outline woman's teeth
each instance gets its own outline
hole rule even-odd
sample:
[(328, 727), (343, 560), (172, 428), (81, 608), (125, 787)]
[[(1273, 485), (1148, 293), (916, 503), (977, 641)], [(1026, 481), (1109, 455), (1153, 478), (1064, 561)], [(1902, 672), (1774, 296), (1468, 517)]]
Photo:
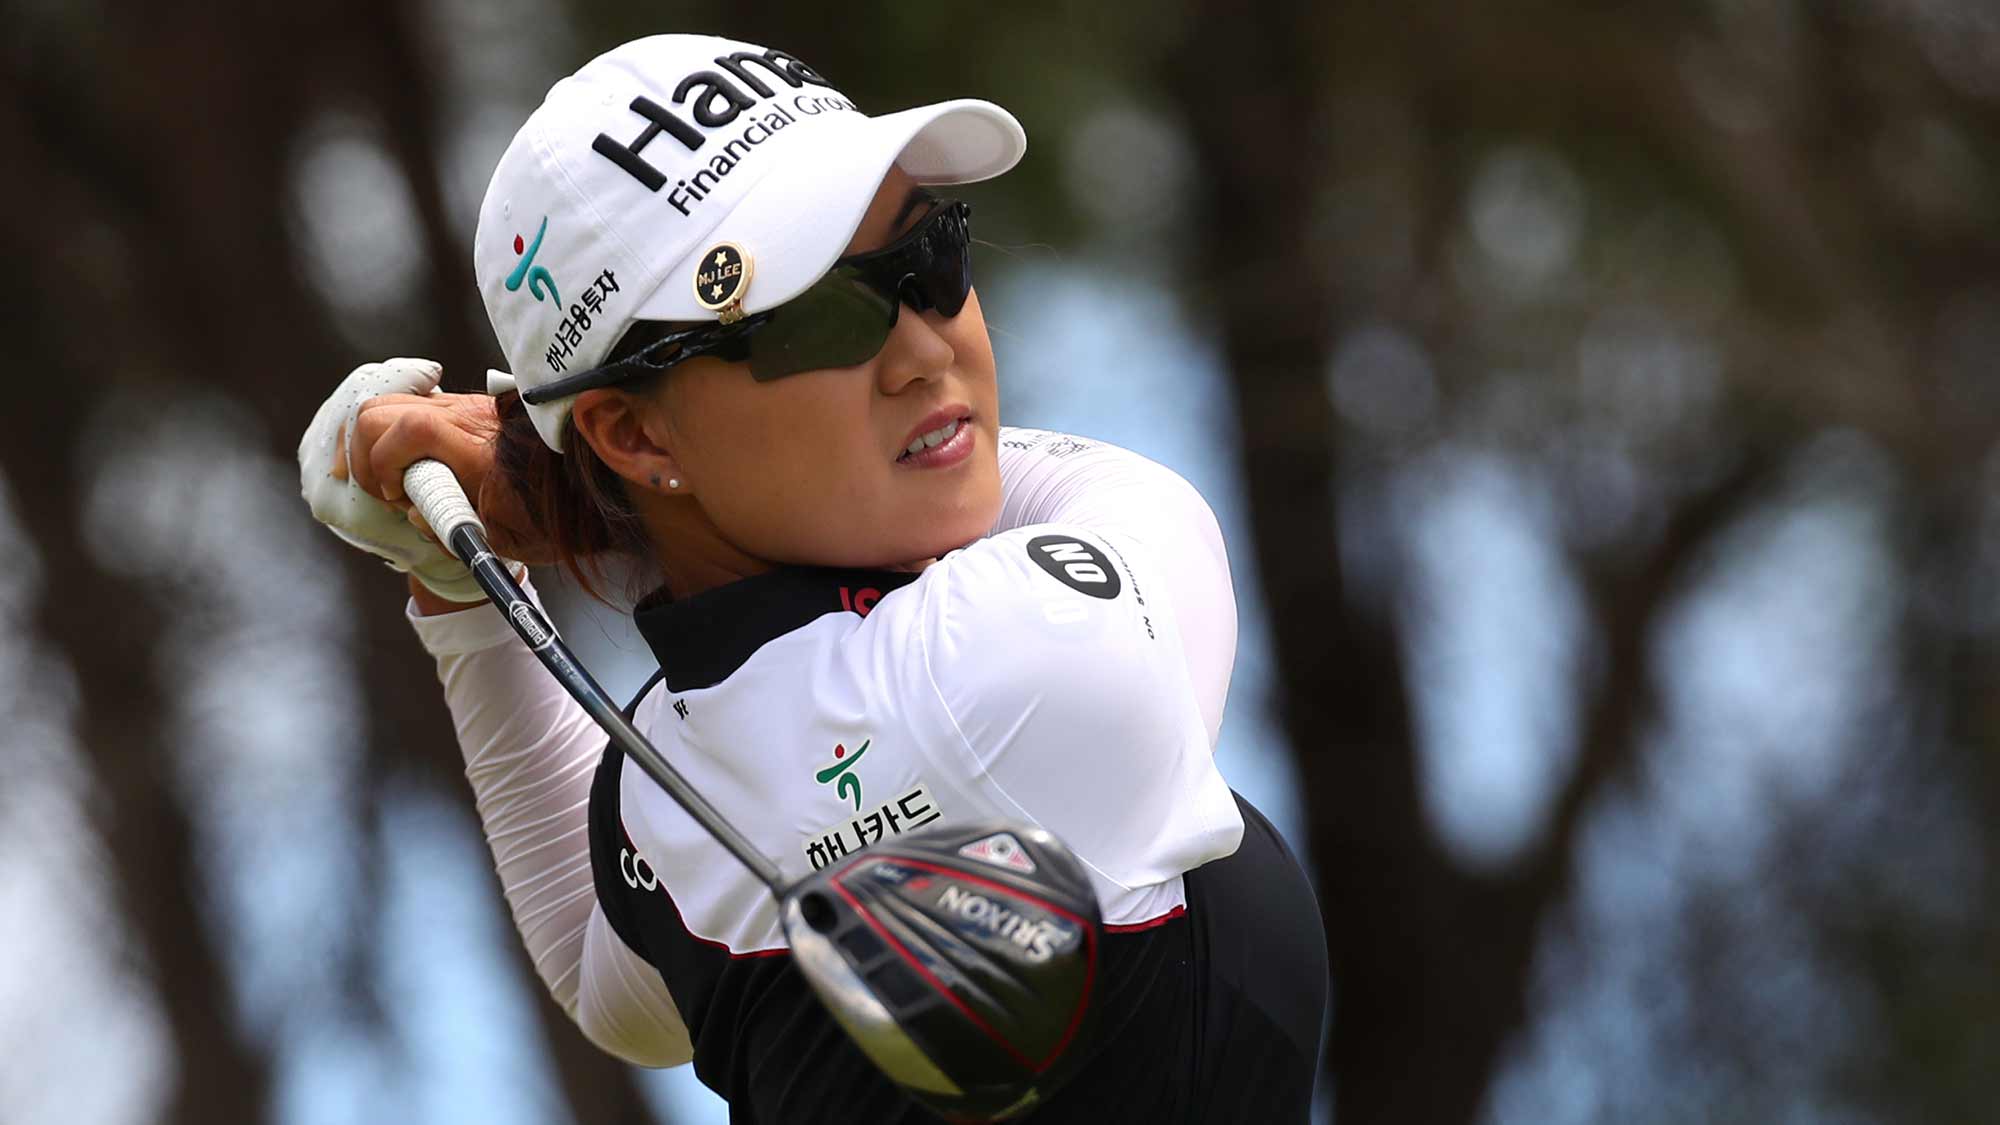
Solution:
[(942, 444), (956, 433), (961, 421), (955, 420), (938, 429), (921, 435), (910, 443), (906, 450), (906, 455), (913, 455)]

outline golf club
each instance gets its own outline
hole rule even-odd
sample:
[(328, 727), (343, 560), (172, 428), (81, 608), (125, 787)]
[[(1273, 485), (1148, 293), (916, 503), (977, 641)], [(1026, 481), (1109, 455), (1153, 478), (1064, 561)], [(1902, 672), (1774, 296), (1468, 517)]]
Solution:
[(668, 763), (578, 662), (490, 548), (478, 516), (447, 465), (422, 459), (404, 472), (405, 491), (441, 541), (472, 570), (478, 584), (546, 667), (614, 742), (774, 894), (794, 963), (831, 1014), (881, 1070), (923, 1104), (955, 1121), (990, 1121), (1018, 1115), (1045, 1100), (1080, 1063), (1081, 1053), (1069, 1049), (1086, 1037), (1101, 941), (1100, 911), (1081, 863), (1058, 839), (1039, 827), (996, 821), (940, 826), (878, 843), (793, 883)]

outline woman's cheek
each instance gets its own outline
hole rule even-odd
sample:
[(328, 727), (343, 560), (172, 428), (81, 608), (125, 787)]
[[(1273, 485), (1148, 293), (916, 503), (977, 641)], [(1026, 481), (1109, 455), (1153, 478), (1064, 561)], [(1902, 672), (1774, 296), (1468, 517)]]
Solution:
[(797, 428), (808, 433), (817, 429), (822, 440), (799, 440), (791, 445), (782, 470), (765, 481), (766, 533), (782, 557), (815, 563), (830, 560), (853, 561), (857, 552), (870, 555), (887, 536), (890, 513), (883, 511), (888, 474), (871, 462), (880, 460), (869, 445), (866, 426), (840, 426), (834, 413), (797, 421)]

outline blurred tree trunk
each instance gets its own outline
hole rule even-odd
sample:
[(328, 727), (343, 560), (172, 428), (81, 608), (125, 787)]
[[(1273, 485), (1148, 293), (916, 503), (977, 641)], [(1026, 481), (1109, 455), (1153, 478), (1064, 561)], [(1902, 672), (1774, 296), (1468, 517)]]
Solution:
[[(0, 281), (32, 327), (8, 409), (0, 414), (0, 463), (45, 561), (46, 594), (37, 630), (76, 671), (81, 695), (79, 735), (103, 798), (94, 818), (109, 857), (111, 905), (148, 970), (172, 1039), (176, 1068), (160, 1120), (178, 1122), (262, 1121), (273, 1102), (271, 1044), (251, 1041), (236, 1020), (215, 907), (205, 899), (194, 825), (172, 782), (177, 749), (166, 741), (174, 685), (161, 679), (156, 655), (173, 622), (167, 592), (110, 572), (92, 558), (81, 524), (90, 467), (78, 465), (79, 443), (97, 402), (129, 383), (202, 384), (249, 403), (268, 426), (272, 452), (289, 463), (299, 432), (342, 370), (296, 370), (338, 354), (322, 303), (303, 283), (288, 211), (296, 139), (335, 98), (373, 102), (386, 123), (392, 153), (408, 172), (426, 238), (439, 353), (462, 373), (481, 369), (484, 336), (465, 315), (471, 293), (464, 240), (446, 229), (436, 161), (438, 109), (406, 7), (379, 1), (358, 7), (175, 4), (137, 8), (88, 27), (60, 14), (30, 25), (0, 79), (0, 137), (17, 156), (16, 172), (0, 181), (0, 223), (30, 269)], [(376, 787), (408, 775), (391, 767), (407, 754), (451, 775), (449, 789), (470, 807), (450, 727), (431, 689), (432, 670), (399, 618), (400, 597), (374, 562), (344, 551), (353, 585), (380, 604), (365, 615), (362, 736)], [(626, 1066), (592, 1048), (551, 1002), (524, 955), (514, 959), (531, 991), (572, 1116), (580, 1122), (653, 1120)], [(380, 894), (373, 859), (363, 885)]]
[(1423, 806), (1403, 647), (1388, 602), (1371, 602), (1344, 576), (1338, 542), (1340, 433), (1326, 387), (1333, 329), (1366, 312), (1333, 285), (1324, 247), (1305, 236), (1332, 170), (1325, 45), (1341, 34), (1326, 11), (1304, 6), (1205, 4), (1196, 21), (1205, 34), (1169, 75), (1207, 175), (1195, 218), (1195, 307), (1216, 317), (1234, 390), (1258, 571), (1272, 614), (1279, 683), (1278, 709), (1304, 784), (1310, 840), (1328, 929), (1336, 1011), (1324, 1066), (1341, 1123), (1467, 1123), (1478, 1116), (1507, 1041), (1524, 1024), (1537, 939), (1548, 912), (1566, 901), (1581, 815), (1597, 793), (1626, 769), (1639, 726), (1651, 712), (1646, 639), (1691, 559), (1752, 497), (1768, 472), (1766, 462), (1745, 463), (1680, 511), (1648, 557), (1600, 568), (1590, 592), (1608, 650), (1603, 684), (1586, 713), (1579, 764), (1557, 800), (1544, 842), (1504, 871), (1488, 874), (1461, 868), (1435, 836)]
[[(77, 92), (47, 70), (33, 74), (6, 73), (0, 95), (0, 142), (18, 156), (12, 174), (0, 178), (0, 206), (10, 245), (22, 248), (34, 273), (6, 272), (8, 303), (32, 326), (0, 425), (0, 465), (43, 560), (43, 610), (29, 626), (76, 675), (79, 743), (96, 786), (94, 821), (105, 851), (112, 947), (127, 946), (149, 976), (173, 1046), (175, 1067), (160, 1118), (170, 1122), (262, 1121), (271, 1101), (271, 1061), (265, 1044), (252, 1042), (235, 1020), (223, 944), (202, 889), (194, 826), (179, 796), (167, 730), (172, 686), (160, 678), (156, 655), (169, 627), (156, 589), (104, 568), (93, 556), (82, 526), (90, 467), (80, 464), (80, 445), (93, 404), (135, 373), (156, 370), (160, 360), (141, 361), (115, 341), (156, 340), (167, 327), (106, 282), (105, 239), (117, 240), (119, 225), (146, 226), (145, 191), (134, 179), (137, 155), (109, 143), (114, 128), (101, 115), (126, 107), (60, 104)], [(157, 238), (153, 274), (177, 272), (175, 230)], [(133, 61), (113, 55), (90, 70)]]

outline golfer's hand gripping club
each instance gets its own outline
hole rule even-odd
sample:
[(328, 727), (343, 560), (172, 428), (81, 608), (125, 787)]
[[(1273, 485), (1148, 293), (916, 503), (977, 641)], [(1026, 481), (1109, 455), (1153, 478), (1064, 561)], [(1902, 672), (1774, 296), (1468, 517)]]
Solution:
[(574, 658), (553, 627), (529, 599), (487, 542), (484, 526), (455, 476), (443, 462), (426, 458), (410, 465), (404, 472), (403, 489), (442, 543), (471, 570), (477, 583), (556, 679), (626, 754), (774, 893), (782, 891), (780, 871), (679, 774), (629, 722), (614, 702)]
[[(485, 530), (468, 498), (449, 468), (443, 462), (427, 458), (413, 463), (405, 470), (403, 482), (406, 494), (425, 519), (441, 543), (458, 553), (451, 543), (454, 531), (469, 526), (483, 541)], [(460, 553), (461, 561), (472, 563)]]

